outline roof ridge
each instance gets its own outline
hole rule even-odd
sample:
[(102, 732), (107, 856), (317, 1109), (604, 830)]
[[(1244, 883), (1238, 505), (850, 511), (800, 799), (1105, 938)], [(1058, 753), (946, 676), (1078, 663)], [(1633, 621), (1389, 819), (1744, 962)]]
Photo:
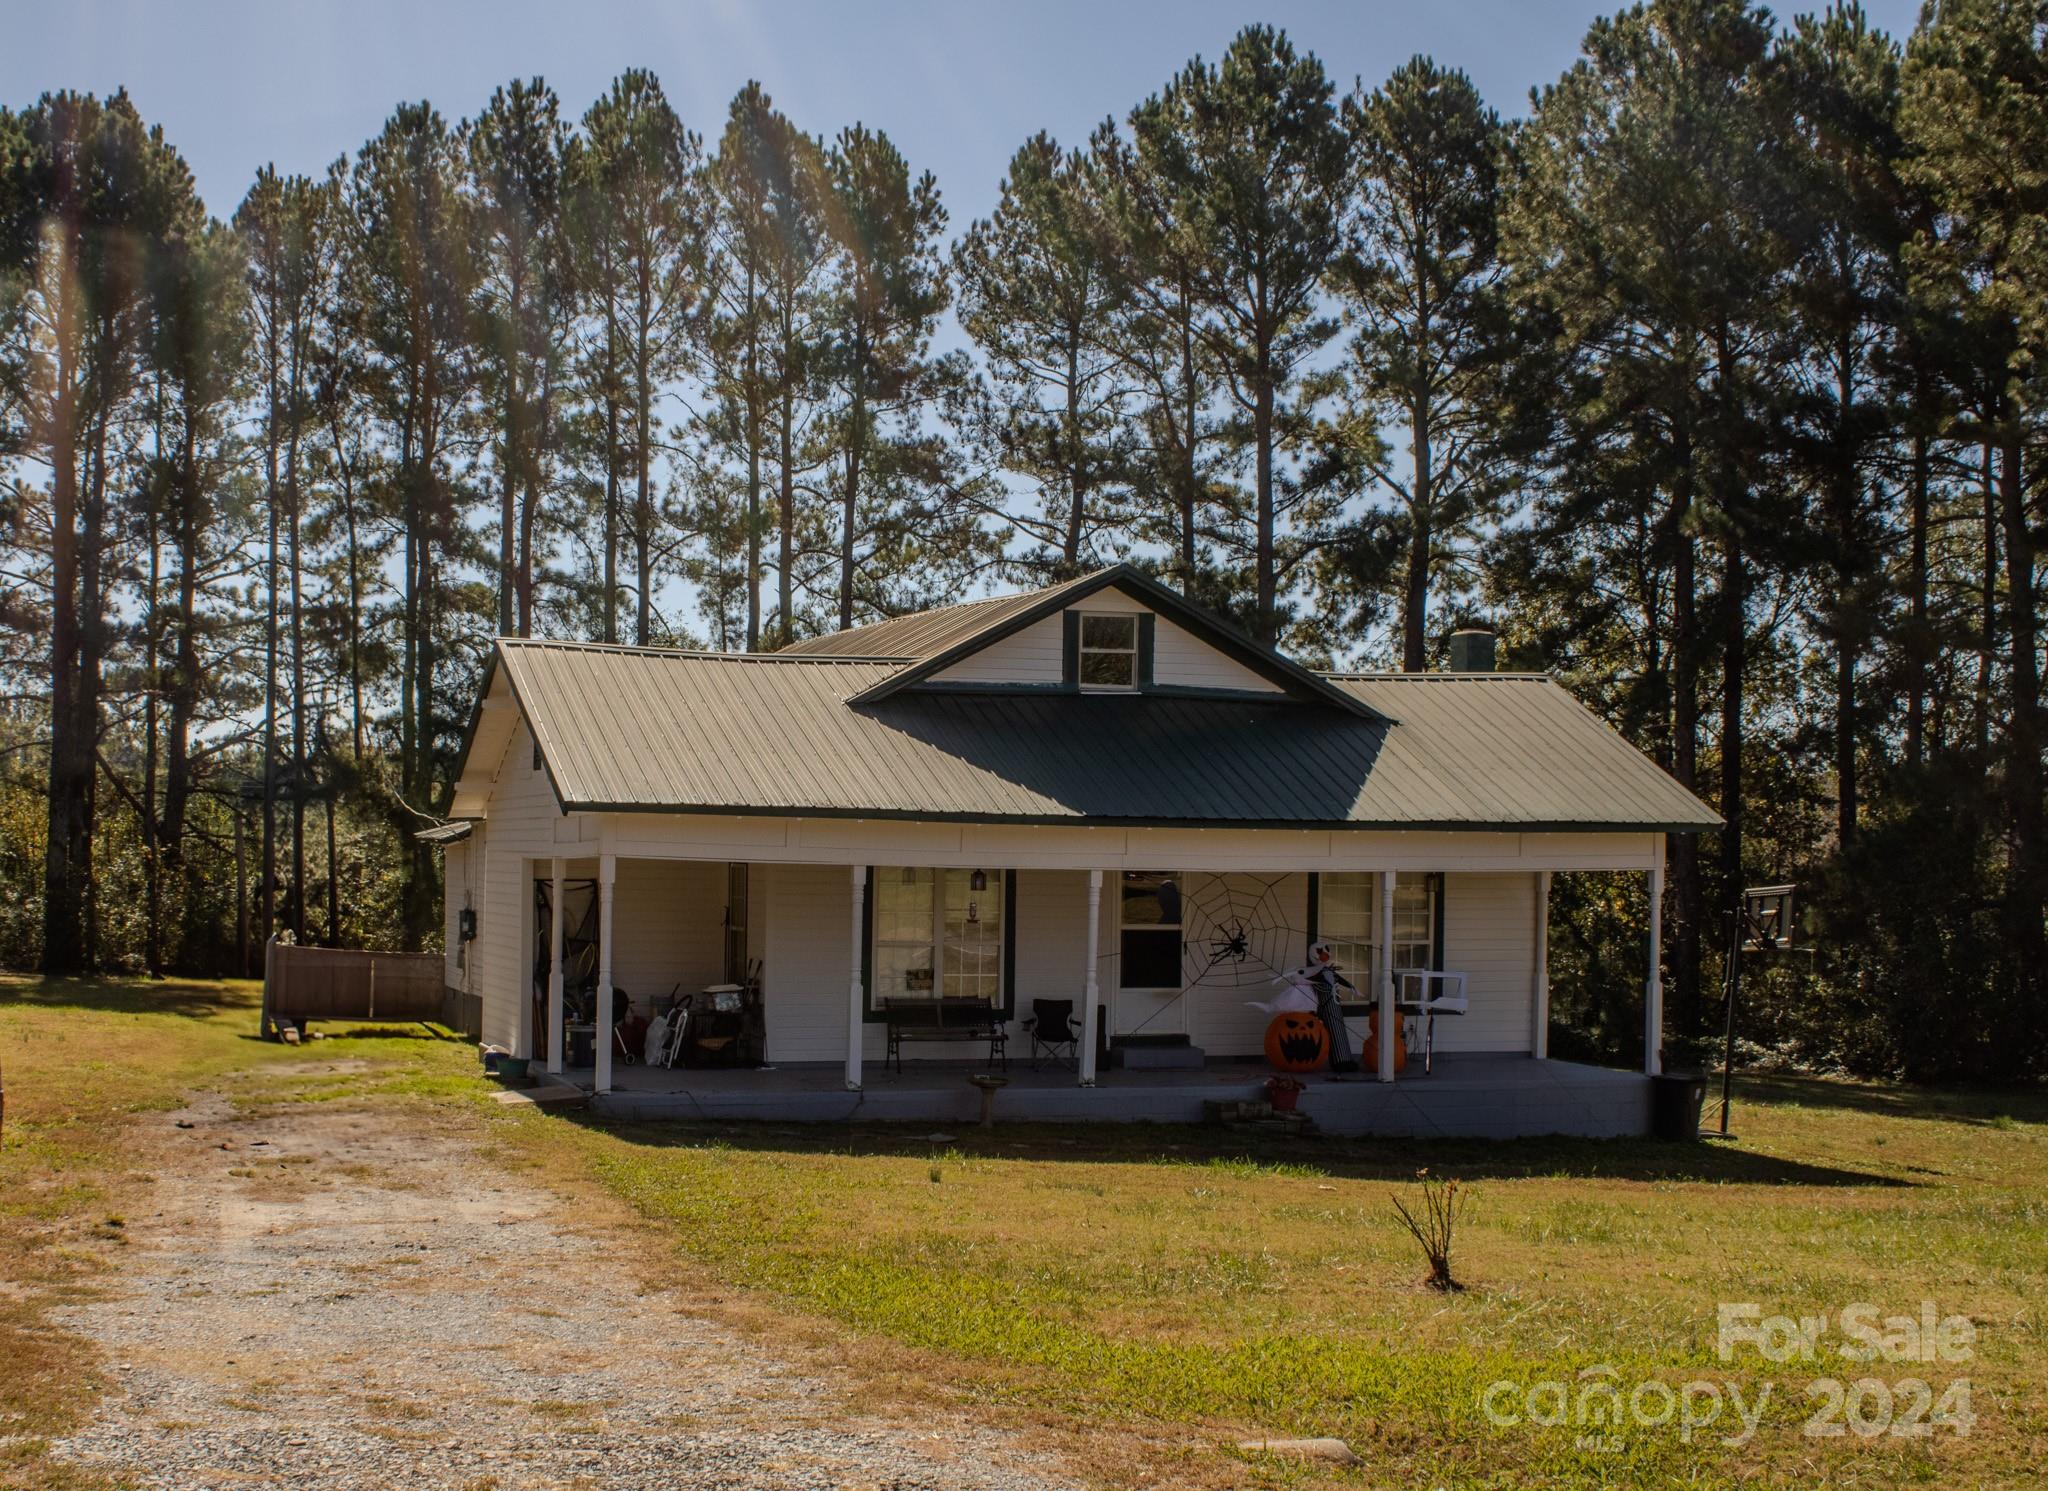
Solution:
[(564, 639), (521, 637), (496, 638), (497, 645), (524, 648), (551, 648), (654, 658), (678, 658), (741, 662), (794, 664), (885, 664), (900, 666), (915, 660), (900, 655), (827, 653), (811, 654), (734, 652), (709, 649), (672, 648)]
[(1316, 670), (1319, 676), (1335, 681), (1416, 682), (1559, 681), (1553, 673), (1546, 671), (1501, 671), (1453, 673), (1440, 671), (1422, 672), (1355, 670)]

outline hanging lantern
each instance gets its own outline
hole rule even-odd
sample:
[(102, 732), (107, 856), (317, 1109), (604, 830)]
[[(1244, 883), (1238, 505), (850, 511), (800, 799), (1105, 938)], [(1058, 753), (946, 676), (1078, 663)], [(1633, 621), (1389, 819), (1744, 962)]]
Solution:
[(984, 870), (976, 868), (970, 875), (970, 889), (975, 892), (982, 892), (987, 889), (988, 879)]

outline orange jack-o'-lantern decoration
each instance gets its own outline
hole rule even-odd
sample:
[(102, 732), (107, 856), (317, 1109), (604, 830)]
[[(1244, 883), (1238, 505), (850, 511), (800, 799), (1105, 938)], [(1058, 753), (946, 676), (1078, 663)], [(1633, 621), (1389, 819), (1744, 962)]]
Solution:
[[(1369, 1014), (1369, 1033), (1362, 1052), (1361, 1063), (1364, 1071), (1369, 1074), (1378, 1071), (1378, 1027), (1379, 1013), (1376, 1006)], [(1396, 1033), (1393, 1054), (1393, 1067), (1397, 1074), (1405, 1069), (1407, 1062), (1405, 1042), (1401, 1037), (1398, 1016), (1395, 1023)]]
[(1264, 1049), (1270, 1063), (1279, 1070), (1287, 1072), (1308, 1072), (1318, 1070), (1326, 1064), (1329, 1056), (1329, 1033), (1322, 1020), (1312, 1013), (1304, 1011), (1285, 1011), (1273, 1017), (1264, 1036)]

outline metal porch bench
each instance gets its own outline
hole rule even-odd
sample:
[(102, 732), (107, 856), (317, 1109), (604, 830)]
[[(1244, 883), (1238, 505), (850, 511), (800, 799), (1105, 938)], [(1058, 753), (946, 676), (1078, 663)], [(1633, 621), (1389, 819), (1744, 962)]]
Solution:
[(988, 1042), (990, 1066), (1007, 1069), (1007, 1023), (1001, 1011), (988, 1000), (963, 998), (913, 999), (885, 998), (880, 1002), (887, 1033), (885, 1065), (902, 1072), (902, 1045), (906, 1042)]

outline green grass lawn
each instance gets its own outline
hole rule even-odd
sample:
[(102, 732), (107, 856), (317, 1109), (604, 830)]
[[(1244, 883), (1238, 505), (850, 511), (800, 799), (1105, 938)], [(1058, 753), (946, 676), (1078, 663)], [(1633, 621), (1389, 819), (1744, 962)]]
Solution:
[[(808, 1335), (851, 1331), (863, 1370), (887, 1371), (891, 1389), (1049, 1427), (1114, 1483), (1136, 1441), (1168, 1483), (1462, 1486), (2030, 1486), (2048, 1419), (2041, 1312), (2048, 1267), (2048, 1101), (2040, 1093), (1947, 1095), (1828, 1081), (1756, 1081), (1738, 1091), (1737, 1143), (1269, 1141), (1192, 1129), (1003, 1127), (940, 1146), (892, 1129), (640, 1126), (507, 1112), (482, 1102), (471, 1054), (451, 1042), (354, 1039), (321, 1050), (368, 1060), (364, 1071), (315, 1083), (261, 1069), (299, 1054), (253, 1042), (253, 992), (243, 987), (117, 985), (67, 1004), (64, 990), (0, 984), (0, 1052), (14, 1105), (0, 1171), (0, 1246), (10, 1267), (91, 1236), (120, 1181), (121, 1113), (171, 1103), (186, 1086), (227, 1083), (242, 1100), (440, 1101), (444, 1120), (474, 1123), (494, 1160), (572, 1191), (597, 1183), (635, 1208), (676, 1251), (648, 1267), (736, 1297)], [(1744, 1303), (1796, 1318), (1867, 1302), (1886, 1315), (1918, 1315), (1923, 1301), (1973, 1320), (1977, 1341), (1967, 1362), (1848, 1364), (1832, 1331), (1811, 1363), (1717, 1356), (1718, 1305)], [(1884, 1381), (1899, 1409), (1966, 1377), (1976, 1421), (1969, 1433), (1805, 1435), (1814, 1379)], [(1474, 1194), (1455, 1252), (1464, 1291), (1447, 1297), (1419, 1287), (1425, 1266), (1391, 1206), (1421, 1165), (1467, 1183)], [(1663, 1389), (1711, 1383), (1722, 1407), (1703, 1427), (1574, 1422), (1610, 1382), (1657, 1417)], [(1368, 1461), (1364, 1471), (1310, 1473), (1217, 1448), (1266, 1433), (1344, 1436)], [(1758, 1433), (1738, 1445), (1731, 1388), (1751, 1407), (1769, 1385)], [(79, 1083), (36, 1108), (36, 1069)], [(33, 1180), (44, 1230), (24, 1222), (14, 1186)], [(56, 1410), (20, 1405), (0, 1387), (0, 1413), (46, 1422)], [(1857, 1426), (1883, 1428), (1883, 1407), (1866, 1385)], [(1481, 1404), (1495, 1382), (1494, 1404), (1523, 1421), (1491, 1423)], [(1563, 1393), (1568, 1421), (1541, 1425), (1557, 1399)]]

